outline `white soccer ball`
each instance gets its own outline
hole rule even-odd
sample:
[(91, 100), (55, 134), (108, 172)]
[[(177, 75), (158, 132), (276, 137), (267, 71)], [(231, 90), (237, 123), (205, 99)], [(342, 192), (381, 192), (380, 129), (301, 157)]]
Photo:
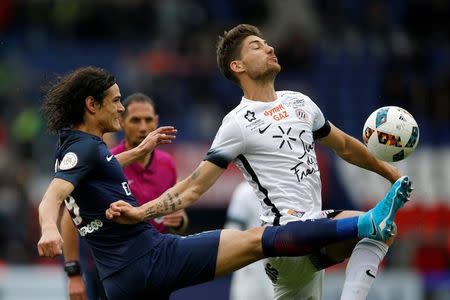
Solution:
[(368, 118), (363, 127), (363, 140), (368, 148), (369, 152), (379, 159), (388, 162), (394, 162), (402, 160), (410, 155), (415, 149), (419, 140), (419, 128), (416, 121), (409, 112), (402, 108), (394, 106), (386, 106), (375, 110)]

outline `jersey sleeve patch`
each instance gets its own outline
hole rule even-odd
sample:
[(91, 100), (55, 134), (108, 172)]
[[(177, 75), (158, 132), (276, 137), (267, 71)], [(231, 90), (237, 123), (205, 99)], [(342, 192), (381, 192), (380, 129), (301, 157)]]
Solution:
[(331, 130), (331, 128), (330, 124), (328, 120), (326, 120), (324, 125), (320, 128), (317, 130), (313, 131), (313, 139), (315, 140), (328, 136)]
[(68, 170), (73, 168), (77, 165), (78, 161), (78, 156), (73, 152), (69, 152), (65, 154), (60, 164), (59, 165), (59, 169), (62, 170)]
[(84, 140), (70, 145), (66, 150), (67, 152), (63, 155), (60, 164), (56, 165), (56, 169), (55, 178), (59, 178), (71, 182), (75, 187), (79, 181), (87, 175), (96, 163), (96, 159), (98, 159), (98, 148), (95, 142), (88, 140)]

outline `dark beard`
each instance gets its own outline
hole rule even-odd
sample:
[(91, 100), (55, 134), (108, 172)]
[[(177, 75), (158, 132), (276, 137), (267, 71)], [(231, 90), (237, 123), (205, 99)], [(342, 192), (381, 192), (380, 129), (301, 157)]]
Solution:
[(256, 80), (260, 82), (273, 82), (278, 74), (281, 70), (281, 65), (278, 69), (272, 68), (265, 71), (267, 72), (256, 74), (253, 76), (249, 76), (254, 80)]

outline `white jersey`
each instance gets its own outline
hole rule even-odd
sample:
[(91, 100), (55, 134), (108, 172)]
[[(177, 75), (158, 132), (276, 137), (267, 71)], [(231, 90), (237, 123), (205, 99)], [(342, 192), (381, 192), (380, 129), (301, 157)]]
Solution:
[[(246, 300), (250, 299), (269, 300), (274, 298), (273, 285), (265, 273), (263, 261), (258, 261), (234, 272), (232, 276), (230, 291), (230, 300)], [(260, 226), (261, 222), (259, 218), (261, 209), (256, 196), (253, 190), (247, 182), (243, 182), (238, 185), (233, 194), (227, 212), (227, 222), (223, 228), (243, 230)]]
[(261, 219), (265, 224), (280, 225), (294, 220), (310, 218), (321, 211), (321, 183), (316, 154), (314, 148), (314, 140), (328, 135), (330, 127), (318, 106), (307, 96), (299, 92), (287, 91), (278, 91), (276, 100), (272, 102), (263, 102), (249, 100), (243, 97), (241, 102), (238, 106), (225, 116), (207, 155), (205, 159), (225, 169), (230, 162), (235, 163), (240, 169), (262, 203), (262, 212)]

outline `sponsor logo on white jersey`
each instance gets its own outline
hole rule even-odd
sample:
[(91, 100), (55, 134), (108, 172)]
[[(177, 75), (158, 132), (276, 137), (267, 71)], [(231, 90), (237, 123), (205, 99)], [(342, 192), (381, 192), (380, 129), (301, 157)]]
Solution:
[(264, 116), (268, 117), (272, 117), (275, 121), (279, 121), (283, 119), (285, 119), (289, 117), (289, 115), (283, 104), (280, 104), (268, 110), (264, 111)]

